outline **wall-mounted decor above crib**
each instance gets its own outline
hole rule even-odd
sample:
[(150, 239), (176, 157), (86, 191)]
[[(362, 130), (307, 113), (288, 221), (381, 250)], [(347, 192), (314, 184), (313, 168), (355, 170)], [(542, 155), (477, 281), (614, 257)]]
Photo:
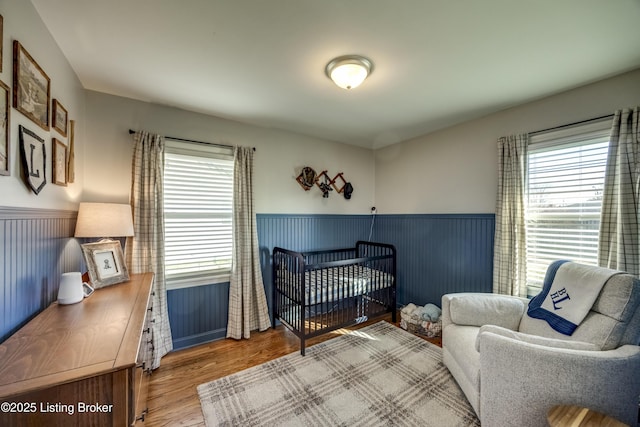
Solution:
[(305, 191), (309, 191), (314, 185), (316, 181), (317, 176), (315, 171), (312, 167), (304, 166), (301, 172), (296, 179), (296, 180)]
[(335, 190), (338, 194), (342, 194), (346, 200), (350, 200), (353, 190), (352, 184), (345, 179), (342, 172), (338, 173), (332, 180), (325, 170), (318, 174), (316, 174), (315, 170), (308, 166), (304, 166), (296, 179), (296, 180), (305, 191), (309, 191), (314, 185), (318, 187), (323, 194), (323, 198), (328, 198), (331, 191)]

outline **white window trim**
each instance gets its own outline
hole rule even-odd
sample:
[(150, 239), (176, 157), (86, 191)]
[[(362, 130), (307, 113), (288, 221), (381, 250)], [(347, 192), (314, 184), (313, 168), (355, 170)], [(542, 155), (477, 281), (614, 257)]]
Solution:
[(538, 149), (547, 146), (551, 148), (562, 144), (573, 142), (579, 144), (584, 140), (584, 136), (597, 132), (610, 132), (612, 122), (612, 118), (602, 118), (589, 123), (570, 126), (555, 130), (546, 131), (531, 135), (529, 143), (530, 148)]
[(174, 290), (194, 287), (201, 286), (218, 284), (230, 282), (230, 271), (229, 273), (216, 275), (194, 276), (179, 278), (166, 279), (168, 290)]

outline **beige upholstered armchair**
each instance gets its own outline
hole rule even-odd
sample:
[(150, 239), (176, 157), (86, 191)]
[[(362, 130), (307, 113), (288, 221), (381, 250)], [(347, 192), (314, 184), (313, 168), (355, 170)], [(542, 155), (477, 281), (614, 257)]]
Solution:
[(484, 425), (493, 427), (510, 426), (546, 426), (546, 414), (554, 405), (578, 405), (606, 414), (630, 425), (637, 425), (640, 382), (640, 281), (629, 274), (567, 262), (555, 262), (549, 268), (542, 293), (531, 300), (495, 294), (463, 293), (444, 295), (442, 299), (443, 361), (458, 383)]

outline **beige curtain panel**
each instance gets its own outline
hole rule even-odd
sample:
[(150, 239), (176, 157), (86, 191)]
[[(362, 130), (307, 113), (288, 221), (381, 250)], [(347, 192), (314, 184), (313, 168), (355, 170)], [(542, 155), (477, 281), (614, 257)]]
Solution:
[(498, 183), (495, 225), (494, 254), (493, 293), (520, 296), (526, 296), (526, 248), (525, 225), (525, 189), (526, 163), (529, 138), (527, 134), (508, 136), (498, 139)]
[(639, 231), (640, 191), (640, 128), (639, 123), (640, 107), (617, 110), (613, 119), (605, 177), (599, 239), (598, 260), (600, 266), (625, 271), (637, 277), (640, 276), (640, 235)]
[(254, 207), (253, 182), (253, 149), (249, 147), (235, 147), (234, 181), (233, 226), (233, 250), (232, 269), (229, 294), (229, 309), (227, 331), (227, 338), (239, 339), (250, 337), (250, 332), (256, 329), (262, 331), (270, 328), (270, 321), (259, 259), (256, 218)]
[(164, 265), (165, 250), (164, 245), (163, 165), (164, 138), (159, 135), (152, 135), (146, 132), (135, 132), (134, 137), (134, 149), (132, 171), (131, 203), (133, 211), (134, 227), (134, 235), (127, 244), (127, 263), (131, 273), (153, 272), (155, 276), (153, 291), (153, 314), (155, 321), (152, 325), (153, 347), (153, 358), (152, 369), (159, 367), (161, 358), (173, 349), (172, 338), (167, 309), (166, 288)]

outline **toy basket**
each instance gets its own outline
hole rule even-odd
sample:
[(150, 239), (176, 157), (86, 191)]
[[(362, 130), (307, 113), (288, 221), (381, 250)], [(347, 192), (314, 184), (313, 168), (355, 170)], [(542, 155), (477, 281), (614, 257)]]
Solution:
[(441, 336), (442, 326), (442, 322), (440, 318), (435, 322), (427, 321), (408, 315), (401, 313), (401, 319), (400, 326), (409, 332), (425, 336), (429, 338), (437, 337)]

